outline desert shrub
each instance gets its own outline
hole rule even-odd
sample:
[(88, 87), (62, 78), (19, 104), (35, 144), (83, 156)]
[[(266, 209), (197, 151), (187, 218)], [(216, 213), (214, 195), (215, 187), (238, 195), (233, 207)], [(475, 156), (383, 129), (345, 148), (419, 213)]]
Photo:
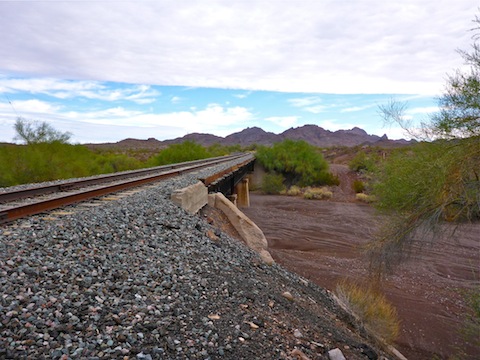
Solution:
[(371, 195), (369, 195), (362, 193), (357, 193), (356, 196), (356, 200), (358, 200), (367, 203), (374, 203), (376, 200), (375, 196)]
[(359, 171), (367, 172), (371, 172), (376, 169), (376, 165), (379, 160), (377, 155), (373, 153), (369, 154), (362, 150), (357, 153), (352, 160), (348, 164), (350, 169), (356, 172), (361, 172)]
[(337, 175), (335, 175), (330, 172), (321, 172), (323, 173), (319, 174), (318, 179), (319, 184), (330, 186), (338, 186), (340, 183), (340, 181)]
[(378, 181), (373, 189), (378, 198), (377, 207), (389, 216), (370, 246), (372, 269), (378, 272), (389, 270), (404, 259), (412, 249), (411, 245), (416, 242), (434, 241), (439, 238), (452, 235), (440, 230), (442, 222), (449, 221), (460, 227), (465, 222), (480, 222), (480, 60), (480, 17), (475, 17), (474, 40), (471, 51), (459, 51), (469, 69), (457, 70), (454, 75), (448, 77), (444, 93), (439, 99), (439, 111), (420, 124), (411, 124), (405, 114), (406, 104), (392, 100), (389, 104), (380, 107), (379, 112), (387, 123), (397, 123), (413, 138), (422, 141), (407, 152), (393, 154), (378, 172)]
[(409, 255), (408, 251), (415, 240), (433, 240), (438, 237), (441, 222), (446, 221), (458, 224), (480, 220), (480, 182), (479, 178), (480, 150), (480, 138), (469, 138), (452, 141), (438, 140), (434, 142), (418, 144), (407, 151), (393, 153), (377, 174), (377, 181), (373, 187), (373, 193), (377, 198), (376, 207), (381, 211), (390, 215), (388, 223), (384, 224), (377, 235), (377, 239), (369, 248), (373, 267), (378, 271), (389, 270)]
[(209, 155), (209, 157), (215, 157), (227, 155), (238, 152), (244, 152), (244, 149), (239, 145), (233, 145), (227, 146), (221, 145), (217, 143), (207, 147), (206, 149)]
[(400, 325), (395, 307), (388, 302), (384, 295), (370, 287), (363, 287), (353, 283), (344, 281), (339, 284), (336, 289), (337, 296), (343, 303), (354, 315), (361, 323), (364, 327), (375, 333), (389, 343), (393, 342), (397, 337), (399, 333)]
[(318, 149), (304, 141), (285, 140), (282, 142), (276, 143), (271, 147), (260, 146), (257, 150), (256, 156), (258, 160), (265, 168), (269, 172), (279, 173), (283, 175), (287, 184), (303, 186), (309, 186), (329, 184), (331, 181), (335, 181), (335, 177), (328, 172), (328, 165), (323, 156)]
[(307, 188), (304, 193), (304, 198), (310, 200), (316, 200), (329, 199), (333, 196), (332, 192), (324, 188)]
[(24, 143), (28, 145), (42, 143), (68, 143), (72, 134), (68, 132), (62, 132), (57, 130), (52, 126), (46, 122), (33, 121), (18, 117), (14, 125), (16, 135), (14, 139)]
[(177, 163), (196, 160), (203, 159), (207, 158), (211, 156), (207, 149), (201, 145), (197, 143), (190, 141), (186, 141), (179, 144), (172, 144), (167, 149), (161, 150), (159, 154), (155, 156), (149, 161), (149, 165), (154, 166), (158, 166), (168, 164)]
[(480, 139), (471, 138), (459, 140), (455, 142), (439, 141), (432, 143), (423, 143), (414, 147), (408, 152), (394, 153), (378, 174), (378, 180), (373, 189), (379, 200), (378, 206), (381, 210), (390, 211), (401, 214), (416, 212), (418, 218), (433, 216), (450, 221), (475, 220), (480, 219), (480, 185), (478, 169), (480, 162)]
[(87, 148), (81, 145), (72, 145), (59, 142), (41, 143), (33, 143), (29, 145), (15, 146), (0, 146), (0, 186), (6, 187), (20, 184), (41, 182), (53, 180), (87, 176), (118, 171), (134, 169), (140, 167), (141, 163), (125, 155), (103, 155), (94, 153)]
[(290, 187), (286, 193), (289, 196), (297, 196), (301, 194), (302, 194), (302, 192), (301, 188), (295, 185), (294, 185)]
[(25, 146), (9, 147), (2, 147), (0, 151), (0, 186), (8, 186), (33, 182), (40, 182), (71, 177), (79, 177), (88, 175), (98, 167), (94, 160), (89, 157), (90, 153), (87, 148), (54, 142), (52, 143), (37, 143)]
[(138, 169), (142, 167), (143, 163), (135, 158), (122, 154), (109, 153), (109, 154), (98, 155), (97, 160), (101, 166), (101, 173), (107, 173), (118, 172), (122, 171)]
[(352, 184), (352, 188), (355, 192), (356, 193), (362, 193), (365, 189), (365, 184), (360, 180), (354, 180), (354, 182)]
[(284, 181), (284, 177), (280, 174), (268, 173), (263, 177), (262, 184), (262, 191), (267, 194), (279, 194), (283, 191), (285, 190)]

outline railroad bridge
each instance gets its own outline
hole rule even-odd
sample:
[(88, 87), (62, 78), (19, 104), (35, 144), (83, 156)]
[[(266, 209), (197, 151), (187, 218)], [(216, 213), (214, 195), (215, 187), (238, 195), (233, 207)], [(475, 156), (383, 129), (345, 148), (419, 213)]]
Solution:
[(209, 193), (216, 193), (220, 192), (231, 199), (234, 204), (244, 207), (248, 207), (250, 205), (249, 198), (249, 177), (246, 175), (253, 173), (256, 158), (253, 155), (252, 157), (236, 165), (221, 172), (204, 179), (200, 179), (207, 188)]
[(221, 193), (230, 199), (234, 204), (240, 207), (247, 207), (250, 205), (249, 196), (249, 179), (248, 175), (254, 172), (255, 157), (252, 155), (240, 163), (226, 169), (209, 177), (203, 178), (197, 183), (186, 188), (177, 190), (172, 195), (172, 200), (190, 213), (195, 213), (208, 203), (208, 193)]

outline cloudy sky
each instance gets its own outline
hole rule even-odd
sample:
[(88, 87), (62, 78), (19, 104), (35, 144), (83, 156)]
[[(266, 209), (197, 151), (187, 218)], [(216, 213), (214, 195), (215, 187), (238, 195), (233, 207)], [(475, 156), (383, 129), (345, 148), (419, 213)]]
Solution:
[(478, 0), (406, 0), (400, 1), (370, 0), (244, 0), (73, 1), (0, 1), (0, 141), (11, 141), (14, 136), (13, 125), (17, 117), (47, 122), (60, 131), (72, 131), (74, 142), (114, 142), (128, 137), (168, 139), (194, 132), (210, 133), (223, 136), (247, 127), (257, 126), (276, 133), (306, 124), (316, 124), (330, 130), (347, 129), (358, 126), (373, 134), (386, 134), (391, 138), (404, 137), (399, 129), (382, 125), (377, 108), (392, 98), (408, 102), (408, 116), (415, 120), (425, 120), (436, 108), (436, 97), (442, 93), (447, 75), (464, 64), (456, 49), (469, 49), (472, 42), (472, 21), (479, 12)]

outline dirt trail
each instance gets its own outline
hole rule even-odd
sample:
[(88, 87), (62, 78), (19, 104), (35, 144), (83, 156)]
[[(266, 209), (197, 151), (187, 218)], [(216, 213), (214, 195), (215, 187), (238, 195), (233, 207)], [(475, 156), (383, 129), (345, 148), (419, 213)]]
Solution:
[[(335, 290), (338, 281), (345, 278), (363, 281), (368, 276), (367, 263), (362, 254), (361, 247), (370, 240), (379, 220), (372, 207), (354, 201), (354, 194), (345, 186), (334, 191), (334, 199), (342, 201), (315, 201), (292, 197), (251, 194), (251, 207), (242, 209), (263, 231), (268, 241), (271, 254), (278, 263), (328, 289)], [(416, 256), (407, 262), (393, 275), (388, 277), (383, 289), (389, 300), (396, 306), (402, 323), (401, 333), (396, 345), (402, 353), (410, 359), (431, 359), (436, 355), (440, 360), (463, 350), (473, 354), (480, 350), (468, 347), (460, 334), (463, 318), (466, 308), (461, 289), (471, 289), (477, 286), (480, 260), (480, 224), (459, 228), (453, 240), (439, 240), (434, 247), (426, 246), (416, 251)], [(342, 180), (353, 181), (353, 175), (341, 167), (337, 171)]]

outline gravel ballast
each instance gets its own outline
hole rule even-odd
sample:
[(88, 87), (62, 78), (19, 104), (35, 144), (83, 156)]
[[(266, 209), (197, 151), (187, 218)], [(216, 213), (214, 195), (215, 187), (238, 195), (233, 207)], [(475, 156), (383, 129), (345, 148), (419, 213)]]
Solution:
[(266, 266), (258, 256), (239, 241), (212, 227), (203, 216), (188, 214), (169, 200), (174, 189), (183, 188), (222, 168), (216, 167), (162, 182), (115, 201), (106, 201), (95, 207), (73, 206), (66, 209), (71, 211), (55, 218), (39, 215), (0, 227), (0, 359), (282, 359), (297, 358), (299, 352), (311, 359), (328, 359), (328, 351), (339, 347), (347, 359), (373, 359), (382, 353), (350, 329), (344, 322), (347, 317), (335, 304), (327, 291), (316, 286), (276, 265)]

